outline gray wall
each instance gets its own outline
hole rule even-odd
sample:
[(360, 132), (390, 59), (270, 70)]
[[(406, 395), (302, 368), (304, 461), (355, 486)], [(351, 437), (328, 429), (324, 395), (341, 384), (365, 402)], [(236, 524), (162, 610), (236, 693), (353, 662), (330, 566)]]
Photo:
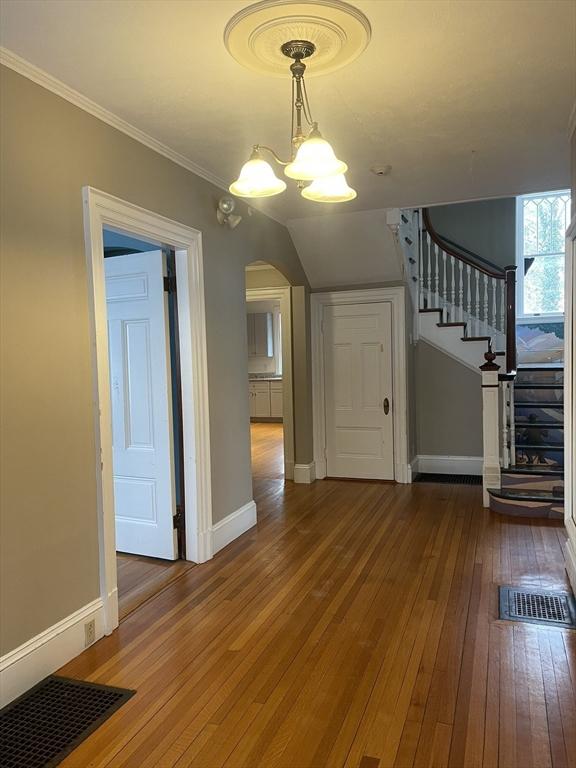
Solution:
[(515, 264), (516, 257), (515, 253), (516, 201), (514, 197), (438, 206), (429, 209), (432, 223), (439, 234), (449, 238), (457, 243), (502, 267)]
[(482, 456), (482, 425), (481, 376), (425, 342), (419, 341), (415, 351), (415, 381), (417, 454), (425, 455)]
[(265, 269), (246, 270), (246, 289), (254, 289), (276, 287), (286, 287), (290, 285), (289, 281), (285, 278), (283, 274), (273, 267)]
[[(2, 209), (2, 382), (2, 472), (0, 653), (7, 652), (96, 598), (99, 594), (95, 464), (89, 324), (81, 190), (87, 184), (202, 231), (205, 275), (214, 523), (252, 499), (248, 402), (246, 395), (247, 367), (245, 265), (256, 260), (271, 261), (304, 296), (308, 284), (287, 229), (261, 214), (245, 215), (240, 226), (232, 231), (217, 224), (215, 211), (221, 190), (16, 73), (1, 68)], [(295, 373), (304, 409), (296, 402), (296, 461), (308, 462), (312, 437), (309, 416), (309, 346), (302, 328), (295, 342)], [(294, 302), (302, 315), (299, 325), (305, 328), (309, 318), (301, 302)], [(245, 206), (239, 203), (239, 213), (246, 214)]]

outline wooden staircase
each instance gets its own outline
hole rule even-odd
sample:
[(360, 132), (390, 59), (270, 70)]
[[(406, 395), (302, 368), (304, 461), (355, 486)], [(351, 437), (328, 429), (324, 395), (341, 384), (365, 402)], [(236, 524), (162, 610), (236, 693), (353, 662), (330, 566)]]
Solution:
[[(484, 451), (483, 466), (484, 504), (500, 514), (562, 520), (564, 515), (563, 368), (556, 366), (527, 365), (517, 370), (516, 351), (516, 265), (503, 269), (442, 236), (434, 229), (427, 210), (417, 211), (401, 211), (397, 237), (405, 256), (405, 271), (415, 312), (417, 336), (482, 375), (483, 393), (500, 391), (504, 407), (500, 417), (497, 396), (483, 398)], [(503, 437), (498, 450), (499, 432)]]
[(563, 368), (558, 366), (526, 366), (518, 369), (513, 385), (513, 394), (508, 406), (508, 446), (512, 463), (502, 469), (500, 489), (489, 489), (490, 508), (498, 512), (514, 516), (564, 519), (564, 439)]

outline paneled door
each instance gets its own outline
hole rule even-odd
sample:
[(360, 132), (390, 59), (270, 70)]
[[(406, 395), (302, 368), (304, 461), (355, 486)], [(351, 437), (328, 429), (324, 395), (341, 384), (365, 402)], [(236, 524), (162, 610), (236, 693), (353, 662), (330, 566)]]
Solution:
[(165, 258), (160, 250), (106, 258), (105, 264), (109, 343), (112, 414), (114, 495), (117, 551), (174, 560), (178, 557), (177, 538), (172, 519), (176, 512), (169, 334), (167, 296), (164, 290)]
[(394, 479), (392, 364), (392, 308), (389, 302), (326, 306), (323, 313), (327, 475), (333, 477), (384, 479)]

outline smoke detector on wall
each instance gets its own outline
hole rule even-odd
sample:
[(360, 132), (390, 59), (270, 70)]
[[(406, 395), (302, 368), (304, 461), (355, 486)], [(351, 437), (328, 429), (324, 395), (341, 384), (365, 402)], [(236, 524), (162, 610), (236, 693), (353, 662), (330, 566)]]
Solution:
[(389, 176), (392, 170), (392, 166), (388, 164), (389, 165), (376, 165), (371, 167), (370, 170), (374, 175), (379, 176)]

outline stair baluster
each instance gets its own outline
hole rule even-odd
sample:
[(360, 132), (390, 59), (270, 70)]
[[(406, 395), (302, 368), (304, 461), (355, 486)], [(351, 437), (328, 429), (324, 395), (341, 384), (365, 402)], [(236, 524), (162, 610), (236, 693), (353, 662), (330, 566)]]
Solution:
[(476, 270), (475, 279), (475, 309), (474, 313), (476, 326), (475, 335), (478, 336), (480, 335), (480, 294), (479, 289), (480, 285), (479, 276), (478, 272)]
[(508, 468), (510, 464), (509, 437), (509, 409), (510, 387), (510, 383), (505, 380), (502, 384), (502, 460), (504, 468)]
[(437, 297), (439, 294), (439, 248), (436, 243), (434, 247), (435, 259), (435, 273), (434, 292)]
[(450, 255), (451, 275), (451, 302), (453, 309), (455, 318), (457, 314), (455, 307), (456, 307), (456, 294), (455, 271), (455, 260), (453, 255)]
[(427, 295), (427, 307), (430, 308), (432, 307), (432, 271), (431, 240), (429, 233), (427, 233), (427, 288), (428, 286)]
[(471, 319), (472, 315), (471, 284), (471, 269), (470, 265), (466, 265), (467, 277), (467, 288), (466, 297), (467, 307), (467, 319), (470, 324), (470, 329), (472, 329)]
[(514, 382), (512, 381), (509, 386), (509, 447), (509, 460), (511, 465), (516, 465), (515, 430), (515, 420), (514, 415), (515, 411), (514, 398)]
[(451, 320), (450, 315), (448, 311), (448, 284), (446, 281), (446, 251), (442, 251), (442, 296), (444, 300), (444, 310), (446, 314), (446, 320)]
[(425, 293), (424, 263), (424, 257), (423, 250), (424, 252), (422, 237), (422, 233), (419, 226), (419, 273), (418, 308), (422, 308), (422, 302), (424, 301)]
[(484, 330), (484, 335), (490, 335), (489, 326), (489, 309), (488, 286), (488, 276), (485, 272), (483, 275), (483, 292), (484, 304), (483, 308)]
[(496, 279), (493, 277), (491, 277), (490, 280), (492, 292), (492, 327), (497, 330), (497, 315), (496, 292)]
[(462, 322), (464, 321), (464, 309), (463, 286), (463, 262), (460, 260), (458, 261), (459, 269), (459, 321)]

